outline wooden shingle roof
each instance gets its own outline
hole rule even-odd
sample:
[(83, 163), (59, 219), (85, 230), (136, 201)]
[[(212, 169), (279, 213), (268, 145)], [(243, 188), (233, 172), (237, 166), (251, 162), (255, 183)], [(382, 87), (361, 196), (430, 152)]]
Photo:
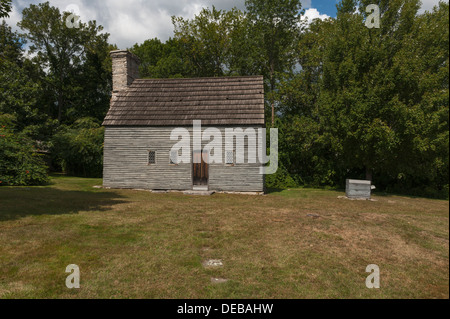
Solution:
[(111, 106), (103, 123), (104, 126), (191, 126), (194, 120), (201, 120), (203, 125), (264, 125), (264, 88), (262, 75), (242, 77), (193, 78), (187, 79), (137, 79), (125, 90), (119, 93), (112, 99)]

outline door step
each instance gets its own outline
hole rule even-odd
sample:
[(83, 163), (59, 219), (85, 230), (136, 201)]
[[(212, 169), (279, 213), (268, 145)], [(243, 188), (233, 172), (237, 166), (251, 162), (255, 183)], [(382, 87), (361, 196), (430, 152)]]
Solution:
[(196, 191), (208, 191), (208, 186), (193, 186), (193, 190)]

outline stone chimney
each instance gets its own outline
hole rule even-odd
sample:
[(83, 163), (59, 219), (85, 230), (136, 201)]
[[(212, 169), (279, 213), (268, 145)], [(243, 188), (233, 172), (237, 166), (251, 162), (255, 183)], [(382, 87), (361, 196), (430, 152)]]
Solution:
[(113, 97), (119, 92), (124, 90), (132, 84), (134, 80), (139, 78), (139, 71), (138, 69), (140, 62), (139, 58), (132, 53), (126, 50), (117, 50), (109, 52), (112, 59), (112, 69), (113, 91)]

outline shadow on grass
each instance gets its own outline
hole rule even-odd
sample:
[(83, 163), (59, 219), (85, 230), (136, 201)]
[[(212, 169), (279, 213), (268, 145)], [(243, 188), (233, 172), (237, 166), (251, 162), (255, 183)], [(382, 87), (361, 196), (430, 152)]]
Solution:
[(336, 194), (340, 194), (346, 191), (345, 190), (345, 189), (334, 188), (320, 187), (298, 187), (294, 188), (284, 188), (286, 189), (278, 188), (266, 188), (266, 194), (277, 194), (286, 195), (290, 193), (295, 193), (293, 194), (302, 193), (309, 193), (318, 191), (335, 192)]
[(449, 198), (444, 196), (424, 194), (414, 195), (406, 193), (397, 192), (393, 192), (389, 193), (384, 191), (380, 191), (374, 190), (376, 191), (372, 191), (372, 195), (378, 196), (381, 197), (393, 197), (391, 196), (403, 197), (411, 199), (422, 199), (441, 200), (449, 200)]
[(0, 221), (14, 220), (29, 216), (52, 215), (77, 214), (81, 211), (107, 211), (114, 205), (127, 202), (123, 200), (124, 197), (114, 192), (62, 190), (50, 187), (10, 187), (0, 189)]
[(279, 193), (284, 191), (288, 189), (274, 188), (266, 188), (265, 192), (266, 194), (270, 194)]

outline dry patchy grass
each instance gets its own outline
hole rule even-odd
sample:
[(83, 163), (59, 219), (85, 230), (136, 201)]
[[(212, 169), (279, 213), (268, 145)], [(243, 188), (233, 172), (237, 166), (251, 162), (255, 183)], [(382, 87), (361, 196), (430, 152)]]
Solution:
[[(391, 196), (375, 196), (376, 201), (351, 201), (338, 198), (339, 192), (305, 189), (289, 190), (258, 196), (216, 194), (210, 197), (194, 197), (176, 193), (160, 194), (139, 191), (93, 189), (101, 180), (58, 177), (53, 179), (54, 184), (47, 187), (19, 188), (0, 187), (0, 298), (449, 298), (449, 201)], [(70, 290), (65, 287), (65, 267), (76, 263), (81, 269), (81, 289)], [(366, 268), (370, 264), (377, 264), (381, 271), (381, 289), (365, 288)], [(222, 259), (224, 266), (216, 269), (203, 267), (202, 262), (208, 259)], [(230, 279), (225, 284), (211, 284), (211, 277)]]

